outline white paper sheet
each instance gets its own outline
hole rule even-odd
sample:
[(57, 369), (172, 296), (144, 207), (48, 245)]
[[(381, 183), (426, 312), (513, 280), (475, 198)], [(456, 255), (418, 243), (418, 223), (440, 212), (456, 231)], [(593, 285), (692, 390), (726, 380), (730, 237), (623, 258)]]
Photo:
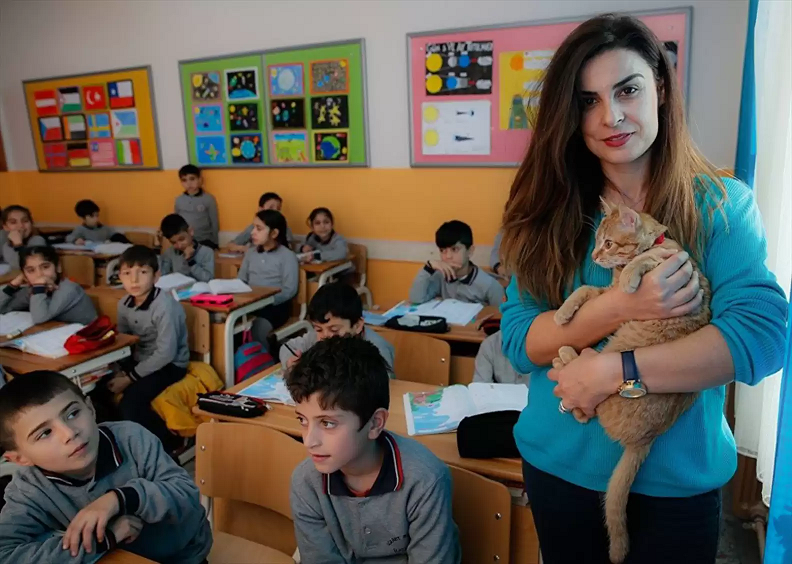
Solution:
[(85, 326), (81, 324), (69, 324), (53, 329), (10, 341), (0, 344), (0, 347), (8, 347), (15, 348), (27, 353), (49, 358), (60, 358), (69, 354), (64, 345), (67, 339)]
[(31, 312), (17, 312), (11, 312), (0, 315), (0, 336), (5, 336), (18, 334), (26, 330), (34, 325)]
[(491, 102), (484, 100), (469, 101), (427, 102), (422, 103), (422, 155), (489, 155), (491, 151)]
[(167, 291), (175, 289), (185, 288), (191, 286), (196, 283), (196, 279), (184, 275), (180, 273), (172, 273), (160, 277), (155, 286)]

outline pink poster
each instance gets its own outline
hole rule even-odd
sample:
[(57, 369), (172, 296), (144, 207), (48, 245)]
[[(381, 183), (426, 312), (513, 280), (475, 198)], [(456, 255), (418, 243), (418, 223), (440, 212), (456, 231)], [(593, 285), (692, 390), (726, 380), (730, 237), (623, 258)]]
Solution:
[[(411, 166), (516, 166), (522, 160), (531, 137), (529, 118), (536, 110), (531, 101), (538, 92), (540, 80), (555, 50), (572, 30), (585, 19), (575, 21), (475, 28), (467, 31), (429, 32), (408, 35), (410, 86)], [(689, 57), (689, 30), (692, 8), (681, 8), (675, 10), (638, 16), (663, 42), (671, 59), (675, 63), (683, 94), (687, 92), (686, 80)]]

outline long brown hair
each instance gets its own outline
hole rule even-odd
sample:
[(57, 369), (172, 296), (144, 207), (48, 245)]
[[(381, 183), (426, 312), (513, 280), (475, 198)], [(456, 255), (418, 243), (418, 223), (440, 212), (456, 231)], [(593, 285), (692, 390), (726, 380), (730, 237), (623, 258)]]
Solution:
[(658, 135), (651, 149), (649, 184), (644, 210), (669, 228), (669, 235), (692, 252), (694, 257), (701, 257), (704, 241), (704, 227), (697, 205), (697, 197), (711, 191), (717, 197), (704, 199), (715, 207), (725, 196), (725, 189), (715, 170), (694, 146), (686, 126), (683, 101), (675, 73), (658, 39), (643, 23), (632, 17), (607, 14), (586, 21), (570, 34), (553, 56), (545, 75), (533, 127), (533, 138), (513, 183), (504, 214), (501, 251), (504, 266), (516, 275), (520, 291), (527, 291), (535, 298), (557, 308), (563, 302), (565, 291), (571, 287), (575, 271), (584, 261), (605, 179), (598, 158), (589, 151), (580, 132), (583, 109), (579, 81), (580, 72), (592, 58), (611, 49), (627, 49), (640, 55), (653, 71), (655, 82), (663, 88), (663, 101), (658, 110)]

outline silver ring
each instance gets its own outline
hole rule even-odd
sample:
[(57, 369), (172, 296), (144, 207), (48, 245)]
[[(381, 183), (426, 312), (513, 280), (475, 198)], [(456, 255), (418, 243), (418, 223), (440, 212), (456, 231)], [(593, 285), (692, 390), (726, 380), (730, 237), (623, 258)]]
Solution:
[(568, 413), (568, 409), (563, 405), (563, 400), (559, 401), (559, 407), (558, 405), (559, 412), (564, 414)]

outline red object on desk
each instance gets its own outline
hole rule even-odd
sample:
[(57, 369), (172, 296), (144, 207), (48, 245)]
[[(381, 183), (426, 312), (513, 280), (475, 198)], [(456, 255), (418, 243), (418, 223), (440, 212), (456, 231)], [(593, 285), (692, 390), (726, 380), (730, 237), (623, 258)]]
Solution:
[(109, 345), (115, 342), (117, 333), (115, 326), (107, 315), (102, 315), (86, 326), (68, 338), (64, 344), (64, 348), (71, 354), (79, 354), (95, 350)]
[(234, 297), (230, 294), (219, 295), (209, 294), (201, 294), (196, 296), (192, 296), (190, 299), (191, 304), (199, 306), (207, 305), (218, 306), (230, 306), (234, 301)]

